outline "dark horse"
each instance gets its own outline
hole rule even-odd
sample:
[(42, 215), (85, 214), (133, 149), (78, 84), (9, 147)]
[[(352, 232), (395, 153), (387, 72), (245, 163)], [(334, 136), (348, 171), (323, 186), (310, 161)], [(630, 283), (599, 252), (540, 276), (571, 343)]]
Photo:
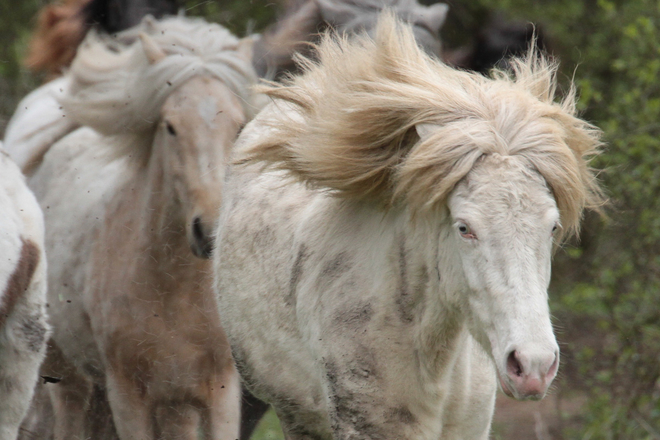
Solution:
[(370, 33), (375, 29), (378, 15), (386, 8), (393, 10), (398, 17), (412, 26), (418, 44), (428, 53), (440, 57), (441, 47), (439, 32), (445, 19), (448, 8), (446, 4), (440, 2), (430, 6), (423, 6), (415, 0), (299, 0), (291, 2), (278, 21), (265, 31), (262, 38), (256, 42), (253, 61), (258, 74), (269, 79), (277, 79), (286, 73), (296, 74), (299, 70), (294, 59), (294, 53), (301, 53), (307, 56), (313, 55), (310, 43), (319, 43), (322, 32), (330, 29), (343, 34), (351, 35), (364, 30)]
[(525, 54), (534, 40), (541, 50), (547, 49), (547, 40), (541, 27), (525, 21), (512, 21), (493, 11), (481, 11), (481, 19), (470, 16), (472, 25), (458, 31), (469, 36), (469, 43), (457, 48), (447, 49), (441, 44), (440, 31), (446, 18), (453, 27), (465, 25), (454, 9), (464, 16), (476, 11), (459, 4), (448, 11), (447, 6), (439, 2), (427, 7), (414, 0), (293, 0), (284, 11), (277, 22), (266, 29), (261, 39), (256, 43), (253, 61), (258, 74), (268, 79), (279, 79), (286, 74), (297, 74), (299, 70), (294, 59), (294, 53), (301, 53), (307, 57), (312, 56), (312, 44), (318, 43), (323, 32), (330, 29), (350, 35), (362, 30), (372, 31), (378, 15), (386, 6), (393, 9), (400, 18), (412, 26), (417, 42), (428, 54), (436, 56), (452, 66), (485, 74), (495, 67), (505, 67), (507, 59)]

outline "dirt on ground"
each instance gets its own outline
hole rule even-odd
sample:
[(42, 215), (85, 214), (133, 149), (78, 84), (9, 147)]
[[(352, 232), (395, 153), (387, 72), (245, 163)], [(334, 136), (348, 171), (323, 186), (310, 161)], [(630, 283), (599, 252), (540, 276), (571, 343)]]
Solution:
[(568, 396), (555, 390), (553, 394), (546, 396), (543, 400), (535, 402), (531, 401), (517, 401), (498, 392), (495, 414), (493, 421), (493, 433), (491, 437), (495, 440), (562, 440), (566, 438), (562, 434), (567, 426), (573, 424), (580, 415), (586, 401), (586, 397), (580, 394), (576, 394)]

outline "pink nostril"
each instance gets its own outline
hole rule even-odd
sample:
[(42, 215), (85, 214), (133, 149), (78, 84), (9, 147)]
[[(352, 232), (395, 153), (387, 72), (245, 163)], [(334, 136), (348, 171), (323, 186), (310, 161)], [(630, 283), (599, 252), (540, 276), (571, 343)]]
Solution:
[(506, 365), (507, 379), (506, 388), (511, 388), (516, 398), (527, 398), (538, 399), (542, 397), (557, 373), (559, 358), (558, 351), (544, 351), (528, 349), (515, 349), (511, 351), (507, 357)]
[(518, 354), (516, 350), (513, 350), (509, 355), (507, 359), (507, 372), (509, 376), (514, 376), (521, 377), (523, 374), (523, 368), (518, 358)]

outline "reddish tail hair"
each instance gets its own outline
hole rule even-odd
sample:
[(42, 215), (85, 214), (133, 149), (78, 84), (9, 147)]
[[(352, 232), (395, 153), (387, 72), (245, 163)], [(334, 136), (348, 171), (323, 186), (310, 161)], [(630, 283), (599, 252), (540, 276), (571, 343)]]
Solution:
[(77, 48), (85, 36), (91, 25), (87, 20), (84, 12), (86, 7), (91, 0), (65, 0), (64, 3), (48, 5), (43, 8), (39, 14), (37, 27), (30, 43), (28, 54), (24, 61), (25, 65), (31, 70), (45, 72), (51, 76), (61, 75), (63, 69), (69, 66), (75, 56)]

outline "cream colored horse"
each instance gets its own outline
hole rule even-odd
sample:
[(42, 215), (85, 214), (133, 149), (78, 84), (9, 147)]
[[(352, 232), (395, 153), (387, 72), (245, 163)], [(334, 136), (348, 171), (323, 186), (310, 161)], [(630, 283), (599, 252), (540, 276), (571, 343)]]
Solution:
[(38, 377), (39, 368), (45, 356), (49, 327), (46, 321), (46, 262), (44, 252), (44, 235), (43, 216), (34, 195), (27, 187), (24, 176), (4, 151), (0, 142), (0, 428), (0, 440), (15, 440), (21, 423), (28, 409)]
[(559, 351), (551, 326), (547, 297), (553, 246), (577, 230), (584, 207), (599, 205), (600, 192), (586, 161), (598, 145), (598, 130), (576, 117), (573, 92), (560, 103), (554, 102), (555, 67), (535, 54), (513, 62), (513, 76), (500, 72), (491, 78), (452, 69), (420, 52), (411, 30), (388, 16), (379, 23), (376, 39), (325, 39), (319, 50), (319, 64), (307, 62), (305, 75), (266, 91), (275, 100), (241, 133), (234, 152), (239, 163), (225, 181), (214, 263), (219, 308), (240, 373), (254, 394), (271, 403), (279, 415), (287, 439), (488, 439), (498, 381), (505, 393), (518, 399), (541, 399), (558, 371)]
[(67, 117), (82, 127), (50, 146), (28, 180), (43, 207), (48, 231), (46, 242), (51, 263), (48, 272), (50, 310), (54, 329), (44, 373), (62, 380), (48, 385), (55, 410), (55, 439), (83, 439), (96, 433), (85, 433), (85, 411), (94, 385), (106, 389), (117, 431), (121, 439), (195, 439), (201, 433), (208, 439), (238, 439), (240, 404), (240, 385), (211, 294), (211, 266), (207, 259), (213, 247), (212, 230), (221, 199), (217, 189), (222, 186), (227, 158), (238, 131), (253, 113), (252, 96), (248, 88), (256, 79), (250, 64), (250, 42), (238, 40), (222, 27), (199, 20), (173, 18), (158, 22), (147, 20), (136, 29), (116, 39), (90, 35), (82, 45), (67, 77), (66, 94), (61, 100)]

